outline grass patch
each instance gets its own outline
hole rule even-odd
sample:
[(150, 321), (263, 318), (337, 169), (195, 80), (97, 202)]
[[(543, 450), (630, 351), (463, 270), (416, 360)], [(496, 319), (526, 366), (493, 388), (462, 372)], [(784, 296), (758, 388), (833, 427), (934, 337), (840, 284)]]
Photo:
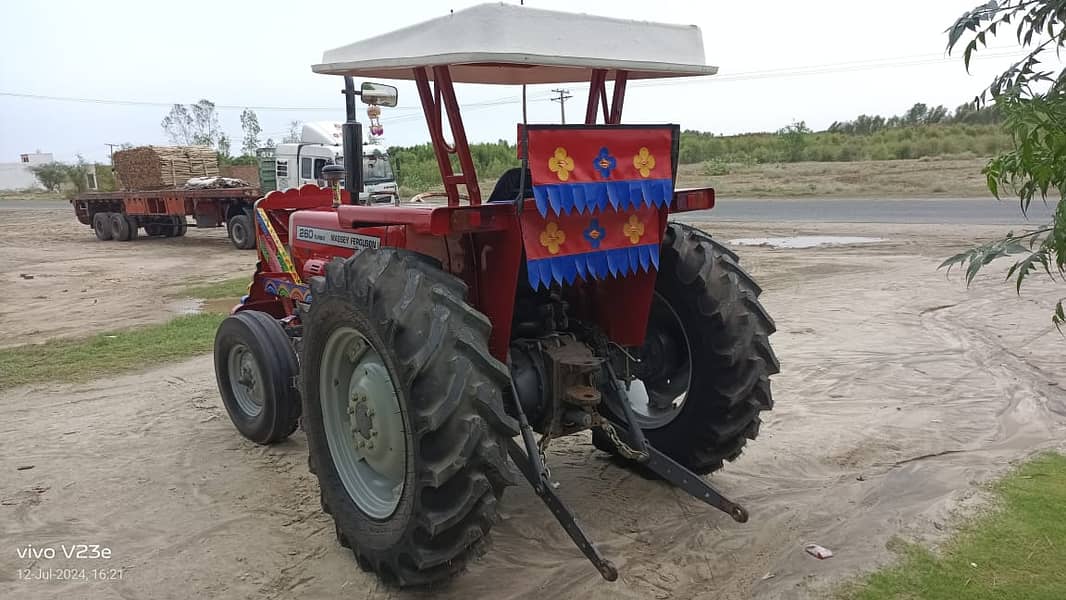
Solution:
[(180, 292), (181, 297), (202, 299), (207, 300), (228, 299), (237, 300), (248, 293), (248, 286), (251, 281), (249, 276), (241, 276), (212, 283), (192, 285), (185, 288)]
[(33, 344), (0, 349), (0, 389), (36, 382), (64, 382), (88, 380), (100, 376), (146, 367), (211, 351), (216, 329), (236, 301), (246, 293), (250, 279), (244, 276), (207, 284), (187, 286), (178, 296), (205, 300), (202, 313), (178, 317), (165, 323), (102, 333), (86, 338), (52, 340), (42, 344)]
[(101, 375), (145, 367), (210, 351), (213, 346), (215, 330), (226, 315), (214, 313), (206, 313), (178, 317), (167, 323), (98, 334), (89, 338), (52, 340), (43, 344), (0, 349), (0, 389), (36, 382), (65, 382), (92, 379)]
[(1059, 454), (1047, 454), (1030, 461), (992, 487), (1000, 503), (995, 510), (970, 522), (937, 554), (913, 544), (905, 547), (901, 564), (875, 573), (858, 583), (845, 587), (837, 596), (850, 600), (911, 599), (933, 600), (965, 598), (969, 600), (1060, 600), (1066, 597), (1066, 493), (1066, 457)]
[(64, 195), (60, 192), (49, 192), (42, 190), (4, 190), (0, 192), (0, 200), (60, 200), (65, 199)]

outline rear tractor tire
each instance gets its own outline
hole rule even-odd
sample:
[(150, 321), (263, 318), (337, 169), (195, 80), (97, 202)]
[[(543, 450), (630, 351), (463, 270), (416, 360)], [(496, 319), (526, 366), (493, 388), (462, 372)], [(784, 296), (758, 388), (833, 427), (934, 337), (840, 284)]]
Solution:
[(93, 215), (92, 224), (95, 235), (101, 241), (107, 241), (112, 239), (113, 233), (111, 222), (111, 213), (103, 212), (98, 212)]
[(254, 249), (256, 246), (256, 238), (251, 217), (245, 213), (241, 213), (230, 218), (227, 223), (227, 229), (229, 237), (234, 246), (239, 249)]
[(278, 321), (265, 312), (246, 310), (227, 317), (217, 329), (214, 347), (214, 361), (217, 384), (225, 407), (233, 423), (242, 436), (258, 444), (272, 444), (283, 440), (296, 430), (299, 421), (301, 402), (294, 382), (298, 373), (297, 360), (288, 336)]
[[(757, 438), (761, 412), (773, 409), (769, 377), (779, 371), (779, 364), (768, 341), (776, 326), (758, 300), (761, 289), (739, 265), (737, 255), (698, 229), (670, 222), (664, 236), (654, 299), (644, 348), (630, 350), (643, 360), (635, 366), (637, 379), (628, 394), (635, 416), (650, 444), (696, 473), (709, 474), (739, 456), (747, 441)], [(597, 448), (615, 454), (616, 449), (602, 432), (595, 430), (593, 440)]]
[(398, 585), (426, 585), (446, 579), (462, 571), (468, 560), (480, 554), (497, 515), (496, 508), (506, 486), (514, 483), (503, 442), (517, 433), (517, 424), (503, 410), (509, 370), (488, 352), (489, 320), (466, 303), (467, 286), (426, 258), (402, 249), (363, 250), (348, 260), (330, 262), (325, 276), (312, 279), (314, 300), (306, 317), (301, 360), (303, 391), (303, 426), (308, 439), (309, 465), (318, 478), (323, 509), (333, 517), (339, 543), (353, 551), (360, 566)]

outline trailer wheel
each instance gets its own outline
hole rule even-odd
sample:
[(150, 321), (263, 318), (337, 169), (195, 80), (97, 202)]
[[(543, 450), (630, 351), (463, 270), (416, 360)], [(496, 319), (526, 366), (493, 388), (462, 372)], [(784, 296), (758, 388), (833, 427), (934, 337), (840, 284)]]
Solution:
[(179, 217), (174, 217), (174, 222), (170, 229), (168, 236), (175, 237), (181, 237), (186, 234), (188, 225), (184, 216)]
[(233, 423), (242, 436), (258, 444), (271, 444), (285, 439), (297, 428), (301, 407), (299, 396), (294, 384), (299, 367), (290, 339), (276, 319), (264, 312), (245, 310), (226, 318), (217, 330), (214, 347), (214, 360), (216, 380), (225, 407)]
[[(637, 421), (652, 445), (697, 474), (706, 474), (722, 467), (723, 461), (738, 458), (747, 441), (757, 438), (761, 412), (773, 409), (769, 377), (779, 371), (779, 363), (767, 340), (776, 327), (758, 299), (761, 289), (739, 265), (735, 254), (700, 230), (677, 223), (670, 223), (664, 236), (659, 274), (644, 347), (629, 352), (642, 359), (633, 370), (636, 378), (627, 395)], [(616, 448), (599, 429), (594, 431), (593, 442), (597, 448), (615, 454)]]
[(318, 477), (324, 511), (332, 515), (340, 545), (351, 549), (361, 567), (399, 585), (426, 585), (452, 577), (481, 552), (497, 516), (496, 507), (506, 486), (514, 483), (503, 441), (518, 433), (515, 421), (505, 414), (503, 401), (508, 378), (507, 368), (488, 352), (489, 320), (466, 303), (467, 286), (425, 258), (401, 249), (364, 250), (347, 260), (330, 262), (326, 276), (312, 279), (314, 301), (306, 318), (301, 360), (305, 422), (311, 471)]
[(113, 236), (113, 232), (110, 220), (111, 213), (103, 212), (99, 212), (94, 214), (92, 223), (94, 232), (97, 238), (102, 241), (106, 241), (111, 240)]
[(145, 234), (151, 237), (169, 236), (169, 226), (156, 223), (151, 223), (144, 226)]
[(136, 220), (132, 217), (126, 215), (125, 219), (128, 225), (130, 233), (129, 236), (129, 240), (137, 240), (139, 233), (139, 227)]
[(228, 233), (231, 241), (236, 248), (241, 249), (253, 249), (256, 245), (254, 230), (252, 226), (251, 218), (247, 214), (241, 213), (230, 218), (227, 223)]
[(129, 222), (123, 214), (119, 213), (109, 213), (109, 220), (114, 240), (119, 241), (130, 241), (131, 237), (131, 230)]

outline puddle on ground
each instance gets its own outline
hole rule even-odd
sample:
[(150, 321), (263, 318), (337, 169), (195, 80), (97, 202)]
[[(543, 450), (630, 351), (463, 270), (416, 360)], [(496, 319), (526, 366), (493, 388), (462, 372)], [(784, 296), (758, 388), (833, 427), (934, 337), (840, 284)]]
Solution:
[(170, 312), (180, 315), (191, 315), (205, 313), (229, 314), (234, 306), (240, 301), (236, 299), (227, 298), (207, 300), (192, 298), (187, 298), (171, 302), (166, 306)]
[(191, 298), (187, 298), (168, 303), (167, 307), (168, 311), (181, 315), (191, 315), (203, 312), (204, 305), (204, 301), (200, 299)]
[(830, 246), (851, 245), (876, 243), (885, 241), (884, 238), (856, 236), (792, 236), (786, 237), (742, 238), (729, 240), (729, 244), (744, 246), (765, 246), (774, 248), (795, 249), (800, 249)]

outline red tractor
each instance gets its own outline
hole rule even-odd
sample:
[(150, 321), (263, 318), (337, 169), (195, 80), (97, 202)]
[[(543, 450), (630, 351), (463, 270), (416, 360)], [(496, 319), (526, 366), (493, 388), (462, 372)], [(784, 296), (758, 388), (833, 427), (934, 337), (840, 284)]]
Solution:
[[(505, 488), (516, 481), (513, 463), (603, 577), (614, 581), (618, 571), (592, 544), (556, 493), (543, 452), (553, 438), (591, 430), (593, 444), (628, 466), (651, 472), (744, 523), (748, 513), (700, 478), (736, 458), (759, 430), (761, 412), (772, 408), (769, 377), (779, 369), (768, 339), (776, 327), (758, 300), (760, 289), (729, 250), (701, 231), (669, 220), (672, 213), (709, 209), (715, 202), (712, 188), (675, 190), (679, 126), (620, 124), (627, 81), (708, 75), (699, 28), (627, 21), (496, 4), (475, 7), (328, 52), (313, 71), (344, 76), (346, 105), (343, 166), (326, 167), (330, 188), (311, 186), (269, 194), (257, 202), (254, 213), (260, 259), (249, 292), (216, 332), (215, 369), (223, 402), (241, 435), (263, 445), (283, 440), (302, 424), (324, 511), (333, 516), (339, 542), (353, 551), (360, 566), (400, 585), (430, 584), (458, 573), (484, 546)], [(356, 119), (356, 97), (373, 106), (396, 106), (397, 88), (374, 83), (354, 84), (355, 76), (415, 81), (445, 188), (446, 204), (360, 204), (362, 131)], [(487, 199), (479, 187), (453, 84), (556, 84), (589, 82), (584, 123), (576, 125), (519, 124), (519, 167), (504, 174)]]

